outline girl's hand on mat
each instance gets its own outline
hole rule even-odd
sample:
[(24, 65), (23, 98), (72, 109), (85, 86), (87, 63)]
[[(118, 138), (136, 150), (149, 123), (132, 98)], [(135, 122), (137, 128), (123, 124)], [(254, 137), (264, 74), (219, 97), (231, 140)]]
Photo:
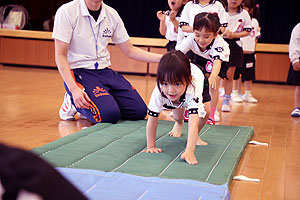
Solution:
[(77, 89), (72, 92), (74, 103), (77, 108), (80, 108), (89, 109), (90, 105), (89, 101), (90, 102), (91, 101), (86, 92), (83, 90), (79, 88)]
[(148, 148), (142, 151), (142, 152), (151, 153), (159, 153), (163, 151), (159, 148), (153, 147), (149, 148)]
[(199, 164), (198, 163), (198, 162), (193, 152), (189, 152), (185, 151), (181, 156), (181, 159), (185, 160), (188, 164), (193, 165)]

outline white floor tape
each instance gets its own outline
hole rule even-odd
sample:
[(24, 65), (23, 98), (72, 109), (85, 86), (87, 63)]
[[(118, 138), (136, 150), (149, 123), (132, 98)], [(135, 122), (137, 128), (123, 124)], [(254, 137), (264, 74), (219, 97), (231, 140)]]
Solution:
[(260, 182), (260, 179), (253, 178), (249, 178), (243, 175), (236, 175), (238, 176), (234, 176), (233, 179), (234, 180), (246, 181), (253, 182)]
[(249, 144), (259, 145), (264, 146), (268, 146), (268, 143), (264, 143), (256, 141), (250, 141)]

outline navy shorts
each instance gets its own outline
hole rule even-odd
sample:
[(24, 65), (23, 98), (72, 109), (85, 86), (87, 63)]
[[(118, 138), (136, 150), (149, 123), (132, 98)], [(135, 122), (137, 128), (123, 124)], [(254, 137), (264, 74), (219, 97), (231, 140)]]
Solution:
[(293, 85), (300, 86), (300, 71), (297, 71), (293, 70), (293, 67), (291, 62), (289, 72), (288, 71), (287, 83), (289, 85)]
[(255, 64), (256, 62), (255, 57), (255, 53), (251, 53), (253, 54), (244, 54), (244, 58), (243, 67), (241, 68), (236, 68), (235, 71), (234, 76), (234, 80), (238, 80), (241, 74), (242, 81), (254, 81), (256, 77), (255, 76)]
[[(128, 120), (140, 120), (145, 118), (147, 111), (147, 107), (142, 98), (131, 84), (121, 75), (109, 68), (97, 70), (85, 69), (73, 69), (75, 80), (78, 84), (82, 85), (91, 100), (89, 109), (76, 108), (77, 110), (91, 121), (95, 123), (104, 122), (116, 123), (119, 119)], [(66, 86), (67, 93), (72, 95)], [(72, 98), (73, 105), (74, 103)]]
[(211, 101), (211, 97), (209, 93), (209, 83), (208, 79), (205, 75), (205, 71), (203, 67), (197, 64), (196, 65), (198, 68), (199, 66), (199, 69), (203, 72), (204, 76), (204, 77), (203, 94), (202, 92), (203, 101), (201, 102), (205, 103)]
[(225, 39), (225, 40), (229, 45), (230, 50), (229, 63), (229, 67), (242, 67), (243, 65), (243, 51), (242, 47), (241, 47), (236, 43), (240, 40), (238, 39)]
[(174, 50), (175, 50), (175, 47), (177, 43), (176, 41), (169, 41), (166, 46), (167, 50), (167, 52)]
[[(206, 74), (210, 74), (211, 72), (211, 70), (207, 69), (210, 67), (207, 67), (212, 65), (212, 61), (211, 61), (196, 54), (195, 53), (192, 62), (193, 63), (197, 65), (198, 65), (202, 66), (204, 70), (203, 73)], [(223, 79), (226, 78), (227, 80), (227, 71), (229, 67), (228, 62), (222, 62), (220, 71), (218, 75), (219, 77)]]

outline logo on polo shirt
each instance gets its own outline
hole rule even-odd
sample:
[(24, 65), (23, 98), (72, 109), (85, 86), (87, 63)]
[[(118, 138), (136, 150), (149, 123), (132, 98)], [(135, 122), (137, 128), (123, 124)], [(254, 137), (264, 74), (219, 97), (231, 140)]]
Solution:
[(110, 28), (105, 28), (103, 32), (102, 38), (103, 37), (112, 37), (112, 32), (108, 29)]

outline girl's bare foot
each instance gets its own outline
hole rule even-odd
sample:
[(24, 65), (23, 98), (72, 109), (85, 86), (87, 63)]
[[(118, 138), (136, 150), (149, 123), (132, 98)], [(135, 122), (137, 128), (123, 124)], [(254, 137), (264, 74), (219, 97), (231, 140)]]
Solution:
[(196, 145), (203, 146), (209, 145), (208, 144), (208, 143), (204, 141), (198, 136), (197, 140)]
[(181, 134), (183, 123), (181, 126), (180, 124), (176, 122), (173, 127), (171, 131), (170, 133), (169, 131), (169, 135), (173, 137), (181, 137), (182, 132)]

